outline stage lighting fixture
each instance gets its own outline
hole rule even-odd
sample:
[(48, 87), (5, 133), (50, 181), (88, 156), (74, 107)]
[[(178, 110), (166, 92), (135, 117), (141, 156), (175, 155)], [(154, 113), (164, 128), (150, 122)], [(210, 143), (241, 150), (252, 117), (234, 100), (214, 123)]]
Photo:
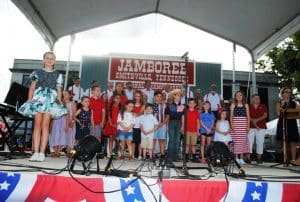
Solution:
[(237, 166), (239, 173), (237, 174), (241, 177), (245, 177), (246, 175), (245, 171), (244, 170), (235, 159), (233, 154), (230, 150), (229, 148), (234, 146), (229, 144), (229, 146), (230, 147), (228, 147), (225, 143), (216, 141), (216, 142), (211, 143), (208, 147), (206, 153), (207, 157), (207, 161), (209, 168), (210, 171), (212, 171), (215, 169), (212, 167), (222, 167), (227, 174), (233, 174), (231, 173), (232, 171), (228, 168), (231, 166), (229, 166), (231, 162), (235, 164)]
[(206, 151), (206, 155), (208, 159), (209, 163), (210, 163), (215, 167), (220, 166), (218, 167), (227, 166), (229, 162), (232, 158), (232, 154), (229, 149), (227, 145), (225, 143), (216, 141), (217, 142), (212, 142), (208, 147)]
[(79, 144), (74, 147), (75, 151), (74, 158), (82, 162), (86, 162), (93, 159), (97, 153), (100, 153), (100, 143), (97, 139), (96, 137), (90, 135), (85, 137), (79, 141)]

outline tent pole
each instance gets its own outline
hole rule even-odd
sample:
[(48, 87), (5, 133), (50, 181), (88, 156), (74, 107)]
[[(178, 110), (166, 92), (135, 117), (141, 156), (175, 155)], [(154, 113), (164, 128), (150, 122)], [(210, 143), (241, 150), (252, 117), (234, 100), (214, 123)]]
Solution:
[(237, 44), (233, 43), (232, 56), (232, 69), (233, 67), (232, 72), (232, 98), (234, 97), (236, 89), (236, 85), (235, 72), (235, 68), (236, 64), (235, 59), (236, 45)]
[(256, 77), (255, 66), (255, 62), (256, 62), (254, 58), (253, 52), (250, 52), (251, 56), (251, 61), (252, 59), (251, 63), (252, 67), (252, 94), (258, 93), (257, 92)]
[(68, 58), (66, 68), (65, 81), (64, 86), (64, 90), (67, 90), (67, 85), (69, 74), (70, 59), (71, 55), (72, 45), (75, 38), (75, 34), (71, 34), (73, 35), (70, 35), (70, 40), (69, 47)]

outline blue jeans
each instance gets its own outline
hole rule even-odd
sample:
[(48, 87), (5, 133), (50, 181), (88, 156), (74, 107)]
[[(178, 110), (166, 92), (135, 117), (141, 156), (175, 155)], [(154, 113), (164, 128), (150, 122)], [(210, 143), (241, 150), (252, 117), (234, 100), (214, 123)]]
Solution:
[(177, 160), (178, 156), (179, 149), (180, 143), (180, 134), (181, 124), (181, 120), (170, 120), (169, 123), (169, 129), (168, 127), (169, 132), (169, 136), (168, 151), (168, 159), (171, 160)]
[(125, 140), (132, 140), (133, 138), (133, 132), (126, 132), (119, 130), (118, 131), (118, 138), (120, 141)]

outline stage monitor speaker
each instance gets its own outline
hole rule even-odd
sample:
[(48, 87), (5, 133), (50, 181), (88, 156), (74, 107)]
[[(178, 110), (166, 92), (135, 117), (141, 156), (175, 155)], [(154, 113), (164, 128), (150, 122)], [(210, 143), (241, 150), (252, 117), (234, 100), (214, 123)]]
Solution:
[(12, 106), (20, 106), (27, 101), (28, 97), (28, 88), (18, 83), (14, 82), (11, 85), (6, 97), (4, 101), (4, 103), (5, 103)]
[(262, 156), (264, 162), (270, 162), (275, 163), (275, 162), (279, 163), (283, 162), (283, 153), (284, 152), (273, 149), (265, 149)]

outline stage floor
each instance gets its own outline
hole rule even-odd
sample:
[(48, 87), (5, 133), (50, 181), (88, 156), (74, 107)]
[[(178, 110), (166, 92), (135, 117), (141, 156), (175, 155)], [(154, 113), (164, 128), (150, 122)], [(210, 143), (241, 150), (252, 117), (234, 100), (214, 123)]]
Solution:
[[(252, 164), (241, 165), (246, 174), (245, 178), (239, 175), (239, 170), (236, 165), (232, 165), (231, 173), (234, 175), (228, 177), (229, 180), (233, 179), (238, 180), (243, 179), (271, 181), (292, 182), (300, 182), (300, 166), (294, 166), (290, 165), (286, 167), (281, 166), (269, 167), (275, 163), (265, 163), (258, 165), (253, 160)], [(4, 156), (0, 156), (0, 163), (1, 171), (27, 173), (38, 173), (55, 172), (63, 169), (65, 170), (57, 175), (69, 176), (69, 173), (66, 167), (69, 159), (64, 156), (57, 158), (47, 157), (44, 162), (31, 162), (27, 160), (30, 158), (19, 155), (14, 155), (12, 159), (8, 159)], [(186, 169), (182, 169), (183, 162), (174, 162), (174, 166), (170, 166), (170, 176), (163, 176), (166, 178), (171, 178), (209, 180), (225, 180), (224, 170), (219, 167), (213, 167), (213, 172), (209, 171), (207, 164), (188, 162), (187, 163)], [(158, 179), (157, 172), (155, 172), (156, 167), (153, 162), (149, 160), (145, 161), (131, 160), (126, 159), (124, 160), (114, 159), (110, 167), (114, 170), (130, 172), (136, 172), (139, 176)], [(96, 159), (91, 165), (91, 169), (90, 177), (102, 177), (105, 175), (96, 172)], [(105, 158), (99, 160), (100, 171), (104, 171), (109, 159)], [(74, 167), (74, 171), (83, 171), (82, 164), (77, 160)], [(82, 176), (86, 177), (87, 176), (75, 173), (76, 176)], [(187, 170), (189, 174), (188, 177), (184, 171)], [(166, 172), (165, 175), (169, 175)]]

